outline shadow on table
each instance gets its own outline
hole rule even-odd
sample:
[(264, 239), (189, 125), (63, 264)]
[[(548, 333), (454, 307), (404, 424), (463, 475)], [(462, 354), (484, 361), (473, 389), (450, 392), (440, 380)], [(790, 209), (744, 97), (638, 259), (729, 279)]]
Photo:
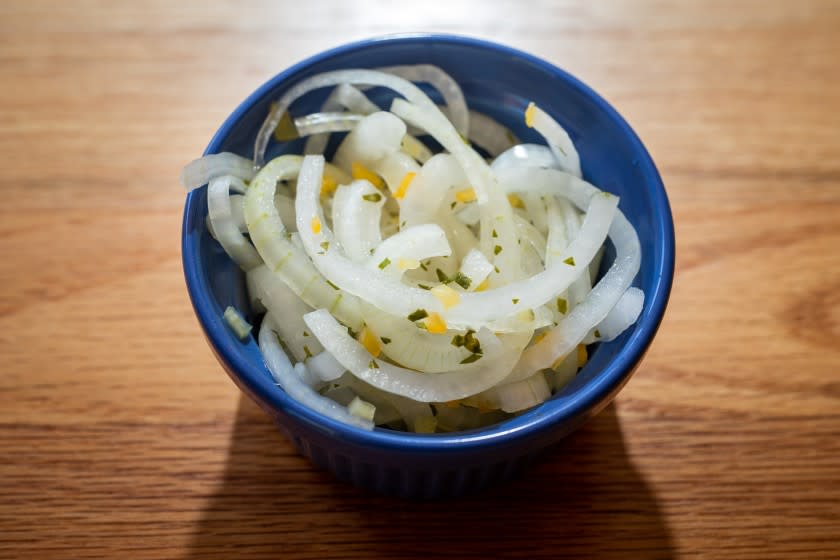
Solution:
[(206, 507), (186, 558), (401, 558), (446, 556), (476, 558), (673, 558), (672, 542), (654, 493), (627, 457), (615, 406), (610, 406), (550, 451), (516, 479), (471, 497), (445, 501), (407, 501), (372, 495), (333, 480), (330, 474), (314, 470), (276, 430), (270, 420), (247, 397), (241, 399), (224, 480)]

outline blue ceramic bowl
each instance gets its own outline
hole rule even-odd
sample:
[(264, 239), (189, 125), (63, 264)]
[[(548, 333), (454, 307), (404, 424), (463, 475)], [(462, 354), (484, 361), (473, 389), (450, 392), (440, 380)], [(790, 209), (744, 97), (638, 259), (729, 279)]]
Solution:
[[(313, 74), (343, 68), (429, 63), (442, 67), (461, 84), (470, 107), (489, 114), (515, 131), (523, 141), (541, 141), (523, 123), (523, 110), (532, 99), (557, 119), (569, 132), (580, 153), (585, 177), (596, 185), (621, 197), (620, 207), (639, 233), (642, 249), (641, 269), (634, 283), (645, 291), (646, 299), (639, 321), (619, 338), (591, 349), (590, 361), (571, 383), (547, 402), (512, 419), (485, 429), (451, 434), (420, 435), (381, 429), (366, 431), (334, 421), (298, 404), (273, 383), (253, 338), (241, 343), (227, 328), (221, 315), (228, 304), (248, 311), (243, 275), (206, 231), (206, 187), (189, 193), (184, 212), (182, 248), (185, 276), (194, 309), (213, 351), (236, 384), (268, 413), (304, 456), (343, 479), (380, 492), (409, 496), (441, 497), (461, 494), (511, 476), (541, 450), (565, 436), (607, 405), (629, 378), (652, 341), (665, 311), (674, 270), (674, 231), (668, 200), (656, 167), (636, 134), (614, 109), (586, 85), (551, 64), (523, 52), (481, 40), (452, 36), (418, 34), (378, 38), (338, 47), (308, 59), (275, 76), (245, 100), (221, 126), (204, 153), (231, 151), (251, 158), (254, 138), (272, 102), (292, 85)], [(328, 91), (315, 92), (292, 106), (295, 116), (318, 110)], [(301, 147), (270, 145), (268, 157)], [(384, 91), (373, 91), (373, 96), (388, 96)]]

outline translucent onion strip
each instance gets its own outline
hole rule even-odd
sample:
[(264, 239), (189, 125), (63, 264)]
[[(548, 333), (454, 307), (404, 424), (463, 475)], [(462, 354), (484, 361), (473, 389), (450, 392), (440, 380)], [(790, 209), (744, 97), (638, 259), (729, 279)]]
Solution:
[[(554, 295), (566, 289), (586, 267), (604, 240), (617, 203), (618, 198), (605, 192), (593, 197), (579, 236), (569, 245), (563, 256), (564, 262), (532, 277), (484, 292), (463, 294), (458, 305), (447, 309), (428, 291), (407, 286), (380, 271), (363, 269), (342, 255), (335, 246), (333, 234), (324, 222), (323, 213), (318, 202), (318, 193), (324, 161), (321, 156), (306, 156), (299, 178), (296, 211), (299, 231), (307, 252), (320, 272), (334, 284), (385, 311), (398, 315), (407, 316), (418, 309), (437, 312), (457, 328), (479, 328), (494, 320), (506, 318), (522, 311), (539, 307), (551, 300)], [(319, 226), (316, 231), (308, 225), (317, 222)], [(328, 249), (324, 250), (322, 245), (325, 241)]]
[(272, 134), (286, 111), (293, 102), (307, 93), (325, 87), (338, 85), (343, 83), (376, 85), (389, 88), (402, 95), (411, 102), (427, 107), (435, 113), (440, 119), (445, 121), (445, 117), (428, 97), (414, 84), (396, 76), (371, 70), (361, 69), (349, 69), (322, 73), (306, 79), (294, 85), (278, 99), (264, 121), (255, 139), (254, 154), (254, 164), (260, 167), (264, 164), (265, 152)]
[[(314, 267), (304, 251), (293, 244), (283, 224), (274, 202), (277, 182), (297, 176), (303, 159), (299, 156), (286, 155), (274, 159), (262, 169), (254, 179), (246, 194), (244, 211), (252, 242), (271, 271), (279, 276), (301, 299), (314, 308), (328, 308), (343, 321), (354, 328), (359, 328), (363, 322), (355, 298), (330, 285)], [(319, 192), (321, 183), (319, 179), (316, 196)]]
[(315, 411), (338, 421), (366, 429), (373, 429), (373, 423), (362, 419), (349, 413), (346, 408), (327, 398), (320, 395), (309, 386), (301, 380), (281, 346), (277, 338), (276, 328), (277, 322), (270, 314), (265, 317), (258, 337), (260, 350), (267, 368), (278, 385), (297, 401)]
[(208, 188), (208, 214), (215, 237), (232, 259), (246, 271), (262, 264), (262, 260), (257, 252), (240, 231), (233, 217), (231, 203), (231, 197), (229, 192), (233, 177), (226, 175), (210, 180)]
[(496, 337), (484, 330), (478, 333), (484, 353), (483, 357), (470, 366), (459, 371), (426, 375), (376, 359), (360, 344), (347, 334), (346, 329), (324, 310), (318, 310), (306, 315), (303, 319), (328, 351), (345, 367), (358, 378), (381, 390), (423, 402), (445, 402), (470, 396), (490, 388), (506, 376), (518, 353), (514, 349), (508, 348)]
[[(211, 154), (195, 160), (186, 165), (180, 174), (179, 181), (189, 191), (207, 184), (211, 179), (226, 175), (230, 175), (240, 180), (249, 181), (254, 177), (256, 171), (252, 161), (232, 153), (224, 152), (217, 154)], [(233, 183), (234, 188), (242, 184), (241, 183)], [(244, 188), (237, 191), (244, 192)]]

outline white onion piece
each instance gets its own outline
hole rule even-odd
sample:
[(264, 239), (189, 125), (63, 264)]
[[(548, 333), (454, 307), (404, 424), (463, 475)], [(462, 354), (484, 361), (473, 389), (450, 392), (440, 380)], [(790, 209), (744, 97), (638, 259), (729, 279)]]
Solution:
[(375, 333), (381, 333), (389, 338), (390, 342), (381, 346), (382, 353), (395, 362), (409, 368), (427, 373), (438, 373), (463, 369), (468, 365), (459, 363), (469, 356), (470, 352), (461, 347), (451, 345), (451, 334), (447, 336), (432, 334), (420, 329), (411, 321), (385, 313), (370, 305), (365, 305), (363, 311), (367, 326)]
[(518, 412), (545, 402), (551, 395), (551, 390), (543, 372), (537, 372), (529, 378), (516, 382), (494, 387), (482, 393), (479, 398), (484, 399), (496, 407), (506, 412)]
[[(564, 199), (557, 200), (558, 207), (562, 214), (562, 220), (565, 227), (567, 238), (572, 239), (578, 234), (581, 224), (581, 217), (570, 202)], [(567, 297), (569, 310), (574, 308), (579, 302), (583, 300), (590, 291), (592, 286), (589, 269), (588, 265), (587, 268), (569, 288)]]
[(303, 317), (306, 323), (328, 351), (346, 368), (357, 377), (377, 388), (421, 402), (444, 402), (474, 395), (493, 386), (506, 375), (519, 352), (515, 349), (524, 337), (520, 336), (510, 336), (510, 344), (506, 344), (486, 330), (479, 331), (476, 335), (480, 341), (484, 354), (478, 361), (459, 371), (424, 375), (412, 370), (390, 364), (382, 360), (376, 361), (365, 348), (348, 334), (346, 329), (324, 310), (317, 310)]
[(640, 245), (638, 237), (633, 227), (619, 210), (610, 228), (609, 236), (616, 249), (616, 259), (603, 278), (595, 285), (587, 297), (541, 340), (527, 349), (506, 382), (518, 381), (529, 376), (535, 371), (548, 368), (560, 358), (572, 352), (592, 328), (603, 320), (625, 292), (638, 272), (641, 260)]
[(364, 114), (336, 112), (323, 112), (308, 115), (294, 119), (295, 127), (300, 137), (305, 137), (322, 133), (339, 132), (345, 132), (351, 130), (364, 118)]
[(357, 162), (369, 167), (375, 162), (390, 154), (399, 150), (402, 140), (406, 133), (406, 126), (404, 122), (394, 115), (388, 112), (380, 111), (364, 117), (342, 142), (335, 155), (333, 163), (346, 171), (350, 171), (352, 163)]
[[(360, 328), (363, 321), (359, 313), (358, 303), (354, 297), (330, 286), (314, 267), (304, 251), (294, 245), (287, 233), (274, 203), (277, 181), (284, 179), (290, 179), (298, 174), (302, 160), (300, 156), (287, 155), (275, 158), (260, 170), (246, 193), (244, 211), (252, 242), (271, 271), (279, 276), (301, 299), (314, 308), (328, 308), (344, 322), (354, 328)], [(317, 198), (320, 190), (320, 179), (315, 193)]]
[[(344, 290), (359, 297), (381, 309), (397, 315), (406, 316), (418, 309), (437, 312), (454, 328), (479, 328), (494, 320), (507, 318), (520, 312), (542, 306), (573, 282), (588, 264), (604, 240), (618, 202), (618, 198), (606, 192), (593, 196), (580, 234), (562, 254), (564, 262), (535, 276), (483, 292), (462, 294), (459, 305), (447, 309), (428, 291), (407, 286), (379, 270), (364, 269), (341, 254), (336, 246), (332, 232), (324, 221), (318, 198), (324, 161), (322, 156), (306, 156), (299, 175), (296, 208), (298, 226), (306, 251), (321, 274)], [(317, 233), (308, 226), (313, 219), (321, 224)], [(328, 249), (324, 250), (321, 243), (328, 242)]]
[(561, 170), (541, 168), (512, 168), (497, 171), (497, 175), (500, 185), (508, 193), (532, 193), (542, 195), (554, 195), (566, 198), (581, 210), (585, 210), (589, 199), (601, 190), (584, 180)]
[(381, 213), (385, 199), (373, 185), (367, 180), (358, 180), (346, 185), (342, 185), (336, 190), (332, 210), (332, 220), (336, 238), (341, 245), (348, 257), (357, 262), (362, 262), (368, 259), (371, 251), (381, 243), (381, 232), (380, 227)]
[(421, 164), (425, 163), (434, 155), (428, 148), (428, 147), (415, 137), (407, 134), (402, 141), (401, 148), (411, 157)]
[(470, 110), (469, 113), (469, 119), (470, 125), (468, 138), (473, 143), (485, 149), (491, 157), (495, 157), (515, 145), (519, 145), (519, 141), (510, 129), (502, 125), (494, 119), (482, 113)]
[(532, 144), (518, 144), (511, 147), (497, 156), (491, 164), (491, 169), (496, 172), (513, 168), (529, 167), (538, 168), (560, 168), (559, 163), (550, 148), (542, 145)]
[(385, 273), (399, 278), (406, 270), (418, 268), (421, 261), (434, 257), (447, 256), (452, 254), (445, 232), (437, 224), (426, 224), (407, 228), (388, 238), (376, 247), (373, 254), (366, 258), (366, 266), (372, 270), (382, 269)]
[[(498, 276), (502, 283), (521, 279), (520, 252), (513, 222), (512, 208), (500, 188), (493, 173), (487, 164), (473, 149), (466, 145), (449, 122), (440, 120), (436, 115), (425, 107), (411, 104), (401, 99), (395, 99), (390, 110), (410, 123), (425, 129), (458, 161), (474, 189), (481, 214), (481, 249), (486, 255), (494, 254), (494, 263), (499, 270)], [(493, 249), (498, 246), (504, 250), (499, 253)]]
[(389, 154), (371, 165), (371, 170), (380, 175), (385, 182), (391, 192), (394, 193), (408, 173), (418, 173), (420, 169), (414, 158), (401, 151), (396, 151)]
[(350, 414), (345, 407), (319, 394), (301, 380), (279, 343), (275, 335), (275, 327), (277, 323), (270, 314), (265, 317), (258, 337), (260, 350), (264, 361), (269, 371), (276, 382), (292, 398), (313, 410), (335, 420), (366, 429), (373, 429), (373, 423)]
[(458, 83), (447, 73), (437, 66), (426, 64), (406, 65), (382, 67), (377, 70), (399, 76), (412, 82), (423, 82), (431, 84), (442, 96), (446, 106), (444, 112), (449, 118), (456, 130), (465, 138), (469, 137), (470, 129), (470, 114), (462, 91)]
[(493, 270), (493, 265), (482, 252), (476, 249), (471, 249), (464, 257), (461, 262), (460, 272), (471, 280), (467, 291), (473, 291), (484, 282)]
[(297, 361), (303, 361), (310, 355), (317, 354), (323, 350), (319, 342), (307, 332), (302, 316), (313, 309), (299, 298), (278, 276), (274, 274), (265, 266), (259, 266), (247, 272), (249, 280), (248, 285), (254, 290), (253, 295), (261, 302), (264, 307), (276, 317), (282, 317), (282, 321), (277, 323), (277, 329), (284, 343)]
[[(193, 161), (186, 165), (180, 173), (179, 180), (184, 187), (189, 191), (207, 184), (211, 179), (226, 175), (230, 175), (240, 180), (249, 181), (254, 177), (256, 171), (252, 161), (235, 154), (227, 152), (207, 155)], [(233, 182), (233, 188), (239, 192), (244, 192), (244, 186), (239, 190), (240, 183)]]
[(582, 177), (579, 155), (567, 131), (555, 120), (539, 107), (531, 102), (525, 114), (531, 113), (532, 119), (529, 125), (537, 130), (545, 139), (556, 158), (562, 168), (578, 178)]
[(295, 218), (294, 203), (294, 199), (283, 194), (275, 194), (275, 207), (276, 207), (280, 218), (285, 228), (291, 232), (295, 232), (297, 229)]
[[(609, 342), (621, 335), (625, 330), (636, 322), (643, 308), (645, 296), (643, 291), (635, 287), (629, 287), (607, 315), (584, 340), (583, 344), (589, 344), (601, 341)], [(596, 329), (600, 337), (593, 334)]]
[(344, 83), (377, 85), (389, 88), (404, 96), (411, 102), (428, 108), (442, 120), (446, 121), (445, 117), (430, 99), (414, 84), (396, 76), (371, 70), (361, 69), (349, 69), (321, 73), (306, 79), (294, 85), (278, 99), (262, 124), (255, 140), (254, 153), (254, 164), (259, 167), (263, 166), (267, 146), (273, 132), (276, 128), (284, 114), (292, 103), (300, 97), (314, 90)]
[(437, 154), (427, 161), (421, 168), (410, 184), (403, 197), (400, 201), (400, 221), (407, 226), (422, 224), (433, 220), (436, 215), (448, 192), (452, 188), (466, 188), (469, 184), (466, 176), (455, 158), (448, 154)]
[[(320, 353), (308, 359), (306, 363), (307, 369), (321, 381), (326, 382), (334, 381), (342, 376), (346, 370), (342, 365), (338, 363), (332, 355), (328, 352), (320, 352)], [(318, 345), (321, 346), (319, 341)]]
[(229, 192), (231, 184), (231, 176), (226, 175), (211, 179), (208, 188), (208, 214), (216, 239), (235, 262), (246, 271), (262, 264), (262, 260), (257, 252), (240, 231), (232, 216), (231, 199)]

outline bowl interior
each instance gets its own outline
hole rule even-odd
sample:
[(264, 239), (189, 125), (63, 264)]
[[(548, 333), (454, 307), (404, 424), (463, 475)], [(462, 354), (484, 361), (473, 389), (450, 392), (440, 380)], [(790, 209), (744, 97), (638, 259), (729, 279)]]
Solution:
[[(512, 129), (522, 141), (543, 143), (539, 135), (524, 125), (523, 112), (529, 101), (534, 101), (565, 126), (579, 150), (585, 178), (597, 186), (621, 197), (620, 208), (636, 228), (642, 247), (642, 265), (634, 284), (644, 290), (647, 299), (638, 322), (615, 341), (596, 345), (588, 363), (572, 383), (546, 403), (507, 422), (505, 428), (485, 428), (483, 432), (520, 428), (547, 416), (583, 413), (602, 402), (618, 389), (642, 355), (658, 327), (670, 289), (673, 266), (673, 229), (667, 198), (653, 162), (631, 129), (608, 104), (577, 80), (554, 67), (529, 55), (485, 42), (453, 37), (412, 36), (373, 40), (336, 49), (298, 64), (270, 81), (244, 102), (229, 118), (211, 142), (206, 153), (229, 151), (251, 158), (254, 138), (272, 102), (293, 84), (313, 74), (336, 69), (424, 63), (438, 65), (455, 78), (462, 87), (470, 108), (487, 114)], [(190, 193), (185, 214), (184, 245), (186, 274), (193, 302), (208, 337), (239, 376), (258, 377), (258, 385), (271, 381), (255, 342), (240, 343), (225, 328), (220, 316), (227, 305), (249, 310), (242, 274), (206, 231), (206, 188)], [(329, 91), (321, 89), (293, 104), (291, 112), (296, 116), (319, 110)], [(270, 144), (266, 159), (284, 152), (299, 152), (300, 144), (283, 145)], [(377, 88), (369, 93), (386, 110), (392, 94)], [(266, 383), (274, 402), (290, 405), (280, 389)], [(602, 272), (613, 257), (608, 253)], [(302, 414), (292, 403), (293, 413)]]

